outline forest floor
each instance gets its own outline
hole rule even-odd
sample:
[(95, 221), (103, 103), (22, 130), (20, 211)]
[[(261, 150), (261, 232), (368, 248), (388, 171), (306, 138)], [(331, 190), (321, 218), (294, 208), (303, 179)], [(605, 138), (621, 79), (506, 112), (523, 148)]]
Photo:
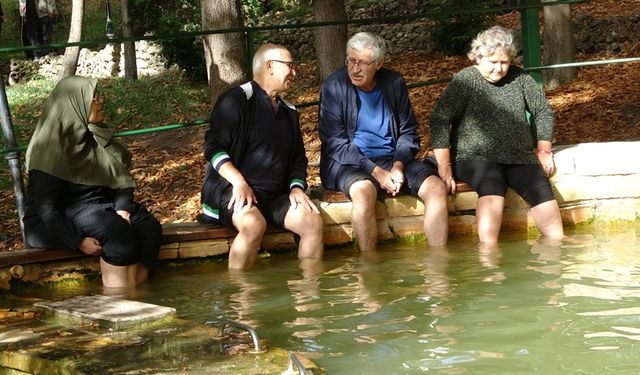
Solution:
[[(546, 93), (556, 116), (554, 145), (579, 143), (640, 140), (640, 74), (639, 63), (626, 63), (598, 65), (580, 68), (576, 80)], [(127, 144), (134, 157), (132, 171), (137, 182), (136, 199), (147, 206), (163, 223), (195, 220), (199, 211), (200, 187), (204, 172), (204, 162), (201, 155), (204, 126), (126, 139)], [(466, 57), (453, 57), (407, 53), (400, 56), (392, 56), (386, 66), (401, 72), (409, 83), (449, 77), (470, 64)], [(432, 108), (446, 84), (437, 84), (410, 90), (411, 99), (418, 120), (422, 144), (421, 157), (429, 151), (430, 139), (427, 121)], [(312, 185), (320, 185), (317, 168), (320, 145), (317, 130), (317, 106), (301, 108), (301, 124), (310, 165), (308, 182)], [(572, 5), (572, 11), (598, 18), (636, 14), (640, 12), (640, 3), (636, 0), (598, 0), (583, 4)], [(313, 78), (314, 61), (301, 62), (294, 87), (286, 98), (293, 103), (317, 102), (319, 89)], [(22, 248), (18, 219), (0, 222), (0, 235), (4, 237), (0, 245), (0, 251), (14, 250)], [(626, 46), (623, 52), (614, 56), (603, 54), (576, 56), (576, 62), (640, 56), (640, 40)], [(15, 211), (15, 203), (12, 191), (2, 191), (0, 198), (2, 212)], [(506, 15), (498, 21), (505, 26), (512, 26), (520, 19), (515, 15)]]

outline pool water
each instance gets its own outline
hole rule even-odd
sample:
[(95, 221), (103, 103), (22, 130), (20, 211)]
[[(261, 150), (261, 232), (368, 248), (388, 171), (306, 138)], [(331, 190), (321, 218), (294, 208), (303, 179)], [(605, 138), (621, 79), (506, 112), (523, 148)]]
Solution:
[[(598, 228), (571, 232), (563, 242), (549, 242), (504, 234), (498, 247), (482, 247), (468, 239), (452, 239), (446, 249), (428, 249), (423, 241), (382, 245), (375, 257), (365, 257), (352, 248), (328, 249), (322, 262), (299, 262), (293, 253), (264, 256), (249, 272), (228, 272), (224, 260), (164, 264), (155, 278), (139, 289), (135, 299), (176, 308), (180, 318), (204, 322), (221, 315), (253, 326), (269, 345), (304, 354), (330, 374), (528, 374), (534, 372), (549, 374), (637, 374), (640, 370), (640, 228), (636, 226), (621, 230)], [(41, 292), (49, 294), (48, 298), (62, 298), (53, 291)]]

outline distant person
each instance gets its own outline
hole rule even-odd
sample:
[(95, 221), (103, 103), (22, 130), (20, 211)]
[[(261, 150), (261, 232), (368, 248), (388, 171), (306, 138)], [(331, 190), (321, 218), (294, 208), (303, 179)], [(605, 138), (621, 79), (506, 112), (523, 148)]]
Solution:
[(383, 67), (386, 44), (381, 37), (365, 32), (354, 34), (348, 41), (346, 47), (346, 65), (327, 78), (322, 85), (319, 112), (319, 133), (322, 144), (321, 151), (320, 174), (322, 183), (325, 188), (344, 192), (352, 200), (352, 225), (356, 241), (361, 251), (368, 252), (377, 250), (377, 224), (375, 208), (379, 191), (383, 190), (394, 196), (404, 191), (420, 198), (425, 204), (423, 227), (429, 246), (442, 246), (447, 243), (448, 227), (447, 191), (434, 166), (414, 159), (420, 145), (417, 129), (418, 125), (410, 101), (407, 87), (402, 75)]
[[(18, 4), (19, 8), (19, 12), (22, 18), (22, 34), (23, 44), (26, 46), (50, 45), (52, 43), (53, 25), (53, 21), (57, 14), (57, 8), (55, 0), (19, 0)], [(27, 57), (37, 59), (47, 54), (49, 49), (37, 49), (39, 50), (26, 51)]]
[(104, 116), (102, 110), (103, 99), (97, 88), (97, 80), (78, 76), (71, 76), (58, 82), (46, 102), (26, 154), (26, 167), (29, 172), (26, 209), (23, 220), (27, 247), (35, 248), (79, 250), (88, 255), (100, 256), (100, 265), (103, 285), (107, 287), (131, 287), (147, 279), (154, 271), (162, 237), (162, 226), (144, 207), (133, 200), (134, 180), (129, 170), (131, 157), (125, 147), (113, 138), (113, 130), (103, 126)]
[[(476, 212), (477, 229), (480, 241), (484, 243), (496, 243), (499, 236), (507, 188), (511, 187), (530, 204), (533, 218), (542, 235), (561, 238), (564, 233), (559, 209), (548, 178), (555, 171), (551, 141), (554, 125), (554, 115), (541, 87), (521, 68), (510, 64), (517, 52), (511, 32), (501, 27), (496, 26), (478, 34), (472, 43), (468, 58), (476, 64), (462, 70), (456, 74), (436, 104), (430, 117), (430, 128), (439, 174), (451, 191), (455, 191), (455, 180), (464, 181), (478, 193)], [(531, 126), (526, 116), (527, 111), (531, 116)]]
[(229, 269), (249, 268), (255, 262), (260, 245), (268, 223), (287, 229), (300, 236), (298, 258), (321, 259), (323, 252), (323, 221), (316, 206), (306, 194), (307, 163), (297, 110), (278, 95), (289, 89), (296, 75), (296, 68), (290, 52), (282, 46), (266, 44), (258, 48), (253, 58), (253, 81), (232, 88), (221, 95), (213, 107), (210, 119), (210, 126), (205, 135), (204, 155), (207, 162), (204, 182), (201, 195), (203, 209), (202, 220), (234, 228), (238, 231), (229, 251)]

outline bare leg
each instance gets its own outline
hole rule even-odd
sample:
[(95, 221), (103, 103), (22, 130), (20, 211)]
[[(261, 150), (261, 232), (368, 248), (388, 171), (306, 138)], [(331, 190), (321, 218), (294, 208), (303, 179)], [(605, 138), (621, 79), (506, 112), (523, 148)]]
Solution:
[(135, 265), (135, 276), (136, 284), (139, 284), (149, 279), (149, 269), (145, 266), (139, 263)]
[(102, 277), (102, 282), (105, 287), (110, 288), (126, 288), (133, 287), (137, 284), (135, 276), (137, 265), (123, 266), (118, 266), (112, 265), (106, 262), (100, 257), (100, 266)]
[(480, 242), (487, 243), (497, 243), (500, 231), (502, 221), (504, 206), (504, 197), (495, 195), (489, 195), (478, 198), (476, 209), (476, 220), (478, 233)]
[(377, 192), (376, 188), (372, 182), (367, 180), (362, 180), (351, 185), (349, 193), (352, 201), (352, 225), (358, 247), (362, 251), (376, 251), (377, 247), (377, 221), (375, 209), (377, 196)]
[(321, 259), (323, 255), (323, 221), (321, 215), (315, 212), (310, 212), (300, 204), (297, 208), (290, 207), (285, 217), (284, 223), (284, 227), (300, 236), (298, 255), (299, 258), (304, 258)]
[(253, 206), (249, 209), (244, 209), (240, 212), (234, 213), (232, 217), (233, 224), (238, 231), (238, 233), (231, 246), (229, 254), (229, 263), (228, 267), (231, 269), (243, 269), (251, 267), (256, 260), (258, 251), (266, 228), (266, 221), (260, 212), (257, 207)]
[(535, 223), (538, 229), (541, 233), (544, 236), (552, 238), (560, 238), (564, 237), (563, 225), (558, 205), (556, 200), (552, 200), (537, 205), (531, 208), (531, 212)]
[(425, 207), (424, 220), (424, 230), (429, 246), (442, 246), (446, 245), (448, 237), (448, 195), (444, 184), (441, 179), (436, 176), (430, 176), (421, 184), (418, 194), (424, 203)]

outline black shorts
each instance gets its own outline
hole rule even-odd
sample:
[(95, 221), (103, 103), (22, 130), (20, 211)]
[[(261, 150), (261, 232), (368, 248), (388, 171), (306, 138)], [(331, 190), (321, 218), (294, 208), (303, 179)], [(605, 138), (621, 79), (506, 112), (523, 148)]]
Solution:
[[(417, 196), (421, 185), (429, 176), (433, 175), (438, 176), (437, 168), (433, 164), (421, 162), (417, 160), (413, 160), (405, 165), (404, 169), (405, 183), (401, 189), (401, 193), (409, 194), (413, 196)], [(342, 166), (338, 172), (336, 180), (338, 188), (348, 197), (350, 188), (353, 183), (364, 180), (370, 180), (378, 190), (380, 196), (382, 190), (378, 182), (373, 176), (362, 169), (348, 166)], [(394, 161), (390, 158), (371, 160), (378, 166), (386, 170), (390, 170)]]
[(540, 164), (525, 164), (521, 165), (511, 164), (504, 164), (479, 160), (462, 160), (454, 163), (454, 174), (456, 179), (467, 183), (480, 197), (490, 195), (506, 196), (507, 188), (511, 187), (526, 201), (532, 206), (556, 199), (553, 195), (551, 185)]
[[(271, 194), (254, 192), (258, 201), (255, 205), (264, 217), (267, 223), (283, 228), (286, 215), (290, 207), (289, 193), (277, 194)], [(203, 205), (203, 213), (212, 223), (222, 225), (230, 228), (234, 228), (232, 219), (233, 209), (228, 209), (228, 205), (231, 200), (233, 187), (230, 184), (224, 191), (217, 204), (218, 208), (211, 207), (207, 205)]]

